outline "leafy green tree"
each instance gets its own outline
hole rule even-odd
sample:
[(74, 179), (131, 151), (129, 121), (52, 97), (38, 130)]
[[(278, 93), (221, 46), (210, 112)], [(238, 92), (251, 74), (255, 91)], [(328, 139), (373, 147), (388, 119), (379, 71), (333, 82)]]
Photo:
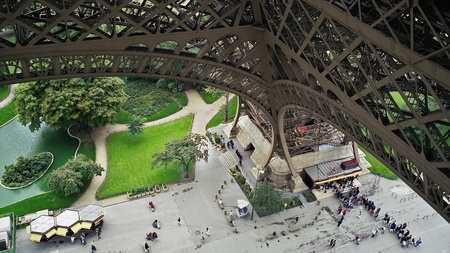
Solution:
[(54, 129), (58, 129), (63, 127), (67, 127), (74, 123), (81, 125), (83, 129), (94, 128), (101, 126), (113, 121), (117, 112), (121, 109), (121, 105), (126, 100), (125, 95), (122, 90), (123, 80), (119, 78), (116, 77), (112, 78), (81, 78), (63, 79), (48, 81), (38, 81), (34, 83), (26, 83), (19, 86), (14, 92), (15, 97), (16, 113), (19, 114), (19, 121), (24, 125), (29, 124), (29, 129), (32, 131), (38, 130), (43, 122), (47, 123)]
[(50, 176), (47, 181), (47, 183), (50, 189), (53, 189), (63, 193), (67, 196), (79, 193), (82, 186), (84, 185), (82, 181), (82, 177), (81, 173), (73, 171), (67, 168), (61, 168), (52, 172)]
[(52, 172), (47, 180), (47, 183), (50, 189), (53, 189), (62, 192), (67, 196), (73, 194), (79, 193), (83, 185), (91, 181), (95, 175), (100, 176), (104, 170), (101, 166), (95, 163), (88, 158), (84, 154), (79, 154), (77, 157), (70, 160), (65, 164), (58, 169)]
[(129, 132), (135, 139), (135, 135), (144, 133), (143, 132), (144, 120), (140, 117), (135, 116), (131, 122), (127, 125), (128, 127)]
[(251, 199), (252, 204), (259, 216), (264, 216), (272, 214), (278, 212), (282, 211), (284, 209), (282, 197), (282, 194), (276, 190), (272, 184), (264, 182), (258, 184), (258, 186), (255, 190), (253, 197)]
[(158, 153), (153, 154), (154, 160), (152, 164), (154, 166), (164, 165), (166, 167), (168, 163), (174, 162), (182, 168), (184, 172), (184, 177), (188, 179), (189, 173), (189, 168), (190, 164), (196, 161), (202, 160), (207, 161), (208, 159), (208, 145), (205, 136), (198, 134), (191, 134), (182, 138), (171, 141), (166, 144), (166, 148), (164, 152)]

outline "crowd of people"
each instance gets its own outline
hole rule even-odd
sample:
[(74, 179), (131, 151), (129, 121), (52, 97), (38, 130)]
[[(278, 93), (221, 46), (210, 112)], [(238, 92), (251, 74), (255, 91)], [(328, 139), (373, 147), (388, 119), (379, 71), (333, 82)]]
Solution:
[[(342, 224), (348, 212), (356, 206), (362, 206), (367, 211), (374, 221), (377, 221), (381, 212), (381, 207), (376, 205), (374, 201), (370, 200), (365, 194), (360, 194), (360, 188), (354, 185), (353, 183), (356, 177), (350, 177), (337, 181), (328, 183), (319, 187), (324, 191), (332, 190), (341, 203), (337, 208), (337, 212), (340, 217), (337, 223), (338, 228)], [(382, 226), (376, 226), (371, 232), (371, 237), (373, 238), (379, 234), (383, 234), (387, 231), (396, 235), (402, 247), (419, 246), (422, 242), (421, 238), (414, 238), (407, 227), (407, 223), (402, 223), (397, 221), (387, 213), (385, 213), (382, 219)], [(357, 245), (367, 236), (356, 235), (355, 242)], [(355, 217), (361, 218), (361, 210)]]

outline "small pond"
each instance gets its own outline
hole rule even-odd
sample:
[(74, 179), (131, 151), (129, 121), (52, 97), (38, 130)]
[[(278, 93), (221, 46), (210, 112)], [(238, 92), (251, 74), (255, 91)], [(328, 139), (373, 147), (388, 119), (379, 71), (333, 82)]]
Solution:
[(39, 131), (32, 132), (26, 127), (21, 125), (16, 118), (4, 126), (0, 127), (0, 178), (3, 174), (5, 169), (5, 165), (14, 164), (19, 156), (30, 157), (41, 152), (48, 151), (54, 154), (55, 159), (53, 164), (45, 176), (30, 186), (20, 189), (14, 190), (10, 190), (0, 187), (0, 207), (2, 207), (26, 198), (43, 193), (49, 190), (45, 183), (45, 181), (50, 172), (61, 166), (74, 156), (78, 141), (67, 134), (66, 130), (53, 131), (46, 124), (42, 125)]

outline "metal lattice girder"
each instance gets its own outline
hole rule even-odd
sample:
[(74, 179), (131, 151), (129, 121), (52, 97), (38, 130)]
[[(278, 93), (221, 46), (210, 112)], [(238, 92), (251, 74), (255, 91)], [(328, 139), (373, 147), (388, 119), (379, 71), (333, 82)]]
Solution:
[[(0, 0), (0, 84), (60, 78), (103, 76), (134, 76), (168, 78), (211, 85), (235, 93), (260, 109), (268, 122), (282, 121), (286, 112), (292, 109), (302, 110), (330, 124), (374, 154), (450, 222), (449, 194), (450, 190), (450, 48), (449, 44), (450, 4), (447, 0), (422, 1), (416, 0), (284, 0), (203, 0), (106, 0), (88, 1)], [(285, 133), (278, 124), (273, 124), (270, 139), (274, 142)]]

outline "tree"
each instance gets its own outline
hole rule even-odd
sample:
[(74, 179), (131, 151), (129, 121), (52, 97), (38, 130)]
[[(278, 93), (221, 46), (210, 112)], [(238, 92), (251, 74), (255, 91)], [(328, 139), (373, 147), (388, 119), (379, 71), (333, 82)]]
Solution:
[(53, 189), (62, 192), (67, 196), (73, 194), (79, 193), (83, 185), (91, 181), (95, 175), (100, 176), (104, 169), (99, 165), (90, 160), (83, 154), (79, 154), (77, 157), (70, 160), (65, 164), (58, 169), (52, 172), (47, 180), (47, 183), (50, 189)]
[(80, 193), (80, 188), (84, 185), (82, 181), (82, 177), (81, 173), (76, 172), (66, 168), (60, 168), (51, 173), (50, 177), (47, 179), (47, 183), (50, 189), (53, 189), (63, 193), (67, 196), (74, 194)]
[(135, 135), (144, 133), (143, 132), (144, 120), (143, 121), (142, 117), (135, 116), (131, 122), (128, 125), (127, 124), (130, 135), (132, 135), (135, 139)]
[(282, 211), (284, 207), (283, 208), (282, 194), (276, 190), (272, 184), (264, 182), (259, 184), (255, 191), (255, 192), (251, 200), (252, 204), (259, 216), (264, 216), (272, 214), (278, 212)]
[(125, 95), (122, 89), (123, 81), (122, 79), (115, 77), (113, 78), (82, 78), (64, 79), (48, 81), (38, 81), (34, 83), (26, 83), (19, 86), (14, 92), (15, 97), (16, 113), (19, 114), (19, 121), (24, 125), (29, 124), (29, 129), (32, 131), (38, 130), (43, 122), (47, 123), (55, 130), (63, 127), (67, 127), (76, 122), (85, 129), (102, 126), (113, 121), (117, 112), (121, 109), (121, 105), (126, 100)]
[(184, 177), (188, 179), (189, 173), (189, 168), (190, 164), (196, 161), (202, 160), (207, 161), (208, 159), (208, 152), (206, 138), (205, 136), (198, 134), (191, 134), (182, 138), (171, 141), (166, 144), (166, 148), (164, 152), (158, 153), (153, 154), (154, 160), (152, 164), (154, 166), (164, 165), (166, 167), (169, 162), (175, 162), (184, 172)]

